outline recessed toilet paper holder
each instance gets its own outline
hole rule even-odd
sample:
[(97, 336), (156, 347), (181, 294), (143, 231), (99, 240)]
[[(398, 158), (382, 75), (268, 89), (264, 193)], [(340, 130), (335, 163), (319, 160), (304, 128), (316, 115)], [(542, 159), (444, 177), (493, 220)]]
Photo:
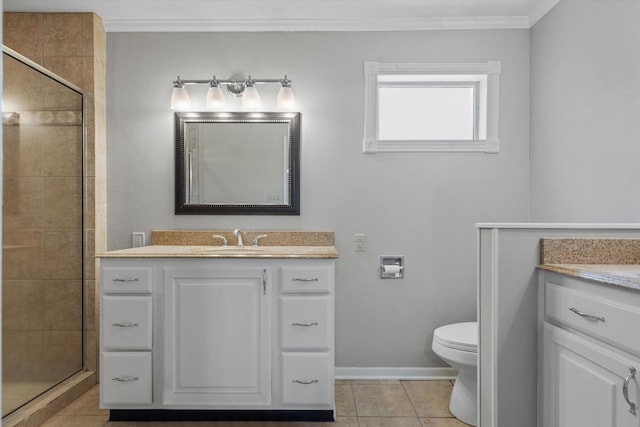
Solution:
[(404, 256), (380, 256), (380, 279), (400, 279), (404, 278)]

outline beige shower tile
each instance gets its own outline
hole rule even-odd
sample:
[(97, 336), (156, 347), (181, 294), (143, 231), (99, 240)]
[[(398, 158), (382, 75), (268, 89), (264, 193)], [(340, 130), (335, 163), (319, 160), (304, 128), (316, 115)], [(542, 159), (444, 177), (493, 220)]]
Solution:
[(44, 257), (44, 277), (47, 279), (77, 279), (82, 277), (82, 229), (65, 229), (63, 230), (46, 230), (43, 237)]
[(98, 361), (98, 333), (95, 331), (85, 331), (85, 344), (84, 352), (85, 368), (89, 371), (93, 371), (97, 372), (99, 368)]
[(45, 347), (43, 331), (12, 331), (4, 330), (2, 333), (2, 345), (4, 349), (12, 348), (12, 351), (4, 352), (2, 359), (2, 364), (3, 380), (18, 380), (22, 381), (39, 380), (42, 378), (43, 370), (43, 356)]
[(84, 177), (95, 177), (95, 134), (94, 136), (95, 127), (87, 127), (87, 132), (85, 146), (85, 162)]
[[(70, 90), (66, 85), (51, 79), (43, 81), (43, 105), (47, 107), (66, 108), (73, 110), (79, 110), (81, 103), (81, 95), (77, 92)], [(82, 57), (45, 57), (44, 66), (71, 84), (82, 89), (83, 80), (82, 61)]]
[(44, 316), (45, 302), (43, 290), (44, 285), (42, 280), (4, 280), (2, 284), (2, 325), (3, 331), (13, 330), (17, 331), (34, 330), (42, 330), (44, 326)]
[(18, 279), (41, 279), (43, 276), (43, 231), (35, 229), (5, 229), (3, 231), (3, 280)]
[(358, 416), (410, 417), (415, 417), (417, 416), (405, 391), (401, 384), (352, 384), (352, 388), (357, 412)]
[(96, 289), (96, 280), (85, 280), (84, 303), (84, 315), (85, 329), (88, 330), (93, 331), (97, 330), (96, 307), (96, 298), (97, 294)]
[(3, 111), (8, 112), (17, 112), (38, 109), (42, 104), (44, 94), (43, 89), (43, 84), (44, 80), (43, 75), (13, 58), (5, 58), (3, 66)]
[(76, 13), (53, 13), (51, 14), (45, 14), (43, 19), (44, 33), (43, 53), (45, 57), (58, 56), (83, 56), (82, 21), (82, 14)]
[(62, 379), (82, 369), (82, 357), (83, 353), (82, 344), (82, 331), (44, 331), (44, 362), (43, 366), (46, 367), (46, 379)]
[(43, 223), (42, 207), (43, 205), (43, 178), (33, 177), (5, 177), (3, 180), (3, 227), (15, 229), (24, 228), (35, 228), (42, 227)]
[(24, 177), (41, 177), (43, 172), (43, 148), (42, 150), (43, 129), (38, 126), (11, 126), (7, 127), (3, 127), (3, 176)]
[(93, 176), (88, 178), (84, 178), (84, 190), (85, 194), (84, 211), (84, 219), (85, 227), (91, 229), (95, 228), (95, 193), (94, 180)]
[(451, 417), (448, 407), (452, 389), (453, 387), (445, 382), (439, 382), (444, 384), (429, 384), (432, 382), (416, 382), (408, 381), (403, 384), (419, 417)]
[(83, 314), (82, 309), (83, 305), (82, 284), (82, 280), (48, 280), (44, 282), (44, 299), (46, 310), (44, 314), (44, 329), (51, 331), (81, 331)]
[(3, 44), (20, 53), (30, 59), (38, 63), (42, 64), (43, 48), (43, 13), (23, 13), (5, 12), (3, 15)]
[(92, 57), (94, 54), (94, 20), (96, 15), (92, 13), (81, 13), (82, 24), (81, 35), (83, 45), (82, 46), (82, 55), (85, 56)]
[(90, 228), (89, 228), (84, 231), (85, 239), (84, 269), (85, 279), (93, 280), (97, 277), (95, 265), (95, 230)]
[(44, 179), (43, 189), (44, 191), (43, 222), (45, 227), (50, 228), (80, 228), (82, 224), (82, 178), (78, 177), (48, 177)]
[(82, 176), (82, 163), (83, 159), (82, 152), (83, 148), (82, 131), (82, 126), (51, 126), (47, 127), (47, 132), (42, 147), (44, 155), (43, 172), (45, 176), (70, 177), (78, 177)]

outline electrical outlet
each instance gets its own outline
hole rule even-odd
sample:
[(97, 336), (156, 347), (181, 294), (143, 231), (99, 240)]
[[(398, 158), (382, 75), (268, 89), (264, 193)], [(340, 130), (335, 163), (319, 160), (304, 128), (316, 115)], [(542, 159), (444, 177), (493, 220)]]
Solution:
[(354, 235), (355, 241), (355, 251), (365, 251), (366, 249), (366, 234), (356, 234)]
[(133, 232), (132, 235), (132, 247), (134, 248), (141, 247), (145, 246), (145, 233), (143, 232)]

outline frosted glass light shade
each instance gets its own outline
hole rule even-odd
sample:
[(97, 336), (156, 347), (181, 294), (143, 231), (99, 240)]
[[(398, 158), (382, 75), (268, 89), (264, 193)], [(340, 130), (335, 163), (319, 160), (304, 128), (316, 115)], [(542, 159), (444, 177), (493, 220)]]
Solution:
[(207, 108), (216, 109), (222, 108), (226, 105), (226, 100), (224, 94), (222, 90), (219, 86), (213, 86), (208, 89), (206, 100), (206, 104)]
[(247, 86), (244, 91), (242, 103), (243, 109), (248, 110), (258, 110), (261, 106), (261, 101), (260, 96), (257, 90), (254, 86)]
[(277, 97), (276, 106), (277, 109), (286, 110), (291, 110), (295, 109), (295, 98), (293, 90), (290, 86), (282, 86), (279, 90)]
[(190, 97), (187, 91), (184, 87), (174, 87), (172, 92), (171, 99), (171, 109), (177, 110), (186, 109), (191, 106), (191, 102)]

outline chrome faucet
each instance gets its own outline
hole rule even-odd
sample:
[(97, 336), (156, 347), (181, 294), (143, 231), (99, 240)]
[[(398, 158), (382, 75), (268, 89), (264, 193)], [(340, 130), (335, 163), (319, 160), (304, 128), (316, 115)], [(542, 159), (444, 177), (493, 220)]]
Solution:
[(238, 238), (237, 239), (237, 246), (244, 246), (243, 244), (243, 240), (241, 230), (239, 229), (235, 229), (233, 232), (234, 237)]

